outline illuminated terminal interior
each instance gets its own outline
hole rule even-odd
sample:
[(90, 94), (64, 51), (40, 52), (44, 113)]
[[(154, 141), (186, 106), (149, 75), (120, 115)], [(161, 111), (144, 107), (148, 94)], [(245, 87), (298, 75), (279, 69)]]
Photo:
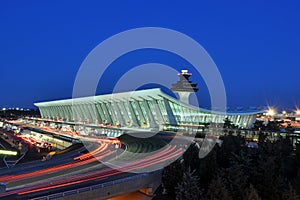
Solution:
[(163, 92), (159, 88), (154, 89), (140, 90), (139, 91), (110, 94), (88, 97), (37, 103), (34, 104), (39, 108), (42, 118), (53, 119), (57, 120), (58, 119), (69, 122), (82, 122), (92, 124), (108, 124), (113, 126), (143, 129), (146, 128), (160, 128), (165, 125), (185, 126), (194, 125), (198, 125), (206, 123), (223, 123), (225, 118), (228, 118), (233, 124), (243, 128), (250, 128), (254, 122), (257, 114), (262, 113), (260, 110), (238, 110), (224, 113), (211, 111), (193, 106), (178, 100)]

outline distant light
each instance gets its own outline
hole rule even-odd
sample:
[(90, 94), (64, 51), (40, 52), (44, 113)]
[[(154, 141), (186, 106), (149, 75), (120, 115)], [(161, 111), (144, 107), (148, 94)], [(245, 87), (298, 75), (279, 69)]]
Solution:
[(0, 154), (7, 155), (12, 155), (16, 156), (17, 155), (17, 151), (1, 150), (0, 149)]
[(294, 112), (296, 112), (296, 115), (300, 115), (300, 109), (298, 109)]
[(2, 108), (3, 111), (7, 110), (5, 109), (7, 108)]
[(284, 109), (282, 112), (283, 115), (286, 115), (287, 113)]
[(270, 116), (274, 116), (276, 113), (275, 109), (271, 108), (269, 108), (268, 112), (267, 110), (267, 115)]

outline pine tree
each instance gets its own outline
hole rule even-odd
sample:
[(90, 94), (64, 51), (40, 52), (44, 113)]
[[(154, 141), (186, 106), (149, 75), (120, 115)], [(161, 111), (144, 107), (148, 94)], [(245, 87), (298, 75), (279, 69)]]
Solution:
[(175, 187), (181, 182), (184, 170), (183, 163), (178, 160), (164, 168), (162, 175), (162, 182), (163, 186), (166, 190), (169, 196), (175, 197)]
[(278, 163), (275, 162), (276, 157), (272, 156), (273, 157), (260, 158), (258, 161), (258, 169), (256, 174), (254, 174), (253, 180), (256, 180), (256, 183), (253, 183), (256, 187), (260, 195), (263, 199), (270, 199), (274, 200), (276, 199), (280, 199), (280, 191), (279, 189), (282, 177), (280, 173), (279, 172), (279, 168)]
[(205, 157), (200, 160), (199, 171), (199, 176), (202, 184), (207, 188), (209, 183), (210, 183), (214, 176), (217, 172), (217, 159), (216, 161), (217, 154), (215, 149), (220, 147), (216, 147), (216, 145), (213, 150)]
[(208, 190), (206, 197), (207, 200), (230, 200), (232, 199), (227, 189), (223, 179), (222, 178), (218, 176), (219, 177), (214, 178), (210, 184)]
[(178, 184), (178, 185), (176, 188), (176, 200), (199, 200), (201, 197), (201, 191), (199, 185), (199, 180), (198, 176), (194, 175), (194, 172), (196, 171), (191, 172), (191, 170), (189, 167), (188, 170), (184, 172), (182, 182)]
[(252, 184), (250, 184), (250, 186), (246, 191), (245, 198), (243, 199), (248, 200), (261, 200), (261, 199), (258, 194), (257, 190), (254, 188)]
[(294, 187), (296, 190), (298, 195), (300, 195), (300, 168), (299, 168), (297, 173), (297, 177), (295, 179), (294, 183)]
[(289, 184), (289, 188), (287, 192), (283, 195), (283, 199), (288, 200), (297, 200), (299, 199), (297, 194), (295, 190), (292, 186), (293, 185)]
[(232, 198), (236, 200), (243, 200), (243, 198), (244, 192), (247, 187), (248, 178), (241, 166), (240, 166), (236, 164), (226, 170), (227, 172), (227, 178), (226, 178), (228, 185), (228, 187), (232, 195)]

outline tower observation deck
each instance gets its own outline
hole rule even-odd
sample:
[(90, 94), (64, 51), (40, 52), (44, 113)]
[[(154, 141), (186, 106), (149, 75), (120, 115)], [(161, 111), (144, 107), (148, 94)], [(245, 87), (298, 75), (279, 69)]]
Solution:
[(177, 75), (180, 77), (180, 80), (176, 82), (178, 83), (172, 84), (171, 90), (178, 93), (180, 101), (181, 101), (188, 104), (189, 102), (189, 95), (198, 91), (197, 84), (198, 83), (192, 83), (189, 79), (192, 74), (187, 72), (189, 71), (187, 70), (181, 70), (181, 73)]

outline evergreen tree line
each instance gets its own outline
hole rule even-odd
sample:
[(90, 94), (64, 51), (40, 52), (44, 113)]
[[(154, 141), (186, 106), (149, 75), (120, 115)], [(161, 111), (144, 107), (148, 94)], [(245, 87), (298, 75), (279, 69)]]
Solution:
[(191, 145), (181, 158), (165, 168), (163, 172), (162, 182), (167, 194), (170, 199), (185, 200), (191, 199), (226, 200), (242, 200), (246, 199), (249, 200), (270, 199), (275, 200), (279, 199), (292, 200), (299, 199), (300, 193), (300, 144), (294, 149), (289, 137), (280, 137), (275, 141), (269, 141), (265, 135), (261, 133), (259, 136), (258, 148), (249, 148), (246, 144), (246, 140), (241, 136), (226, 135), (219, 139), (223, 141), (222, 145), (216, 145), (210, 153), (206, 157), (199, 159), (198, 155), (199, 149), (199, 145), (195, 143)]

